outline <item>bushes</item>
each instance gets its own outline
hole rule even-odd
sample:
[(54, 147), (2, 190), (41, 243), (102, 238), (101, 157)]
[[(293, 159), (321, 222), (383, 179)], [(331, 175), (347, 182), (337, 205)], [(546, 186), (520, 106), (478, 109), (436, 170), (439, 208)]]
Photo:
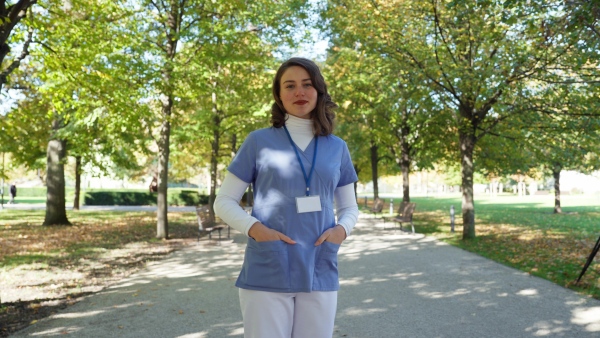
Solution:
[(169, 205), (194, 206), (204, 204), (208, 204), (209, 196), (205, 195), (200, 195), (197, 191), (191, 190), (182, 190), (178, 191), (176, 190), (172, 193), (168, 193), (168, 199)]
[(84, 205), (156, 205), (156, 195), (148, 192), (124, 191), (92, 191), (86, 193), (84, 199)]
[[(151, 193), (145, 189), (121, 189), (117, 190), (82, 190), (83, 200), (83, 205), (122, 205), (126, 206), (139, 205), (156, 205), (157, 197), (157, 193)], [(168, 204), (179, 206), (193, 206), (203, 204), (208, 204), (208, 196), (199, 194), (196, 190), (187, 190), (179, 188), (172, 188), (168, 190)], [(46, 197), (47, 187), (20, 188), (17, 184), (17, 197), (37, 197), (45, 199)], [(68, 187), (65, 192), (67, 199), (72, 199), (74, 194), (74, 188)], [(9, 187), (5, 187), (4, 195), (7, 196)]]
[[(156, 205), (157, 201), (157, 194), (146, 191), (89, 191), (85, 193), (84, 201), (84, 205)], [(197, 191), (191, 190), (179, 190), (173, 189), (168, 192), (168, 205), (187, 206), (192, 206), (208, 203), (208, 196), (204, 195), (200, 195)]]

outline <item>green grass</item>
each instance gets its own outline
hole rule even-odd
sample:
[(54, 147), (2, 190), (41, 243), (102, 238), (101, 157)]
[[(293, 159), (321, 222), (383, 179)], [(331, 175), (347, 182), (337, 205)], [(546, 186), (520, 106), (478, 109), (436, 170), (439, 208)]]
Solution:
[[(45, 204), (46, 202), (46, 198), (44, 197), (17, 197), (15, 200), (15, 204)], [(73, 199), (66, 198), (66, 202), (68, 206), (72, 206), (73, 202)], [(8, 200), (9, 199), (5, 199), (3, 204), (7, 204)]]
[[(455, 197), (421, 197), (411, 198), (411, 202), (417, 202), (414, 218), (416, 232), (431, 235), (451, 244), (501, 263), (549, 280), (555, 283), (578, 291), (600, 299), (600, 254), (596, 258), (578, 285), (574, 283), (581, 271), (600, 233), (600, 196), (570, 195), (561, 198), (562, 214), (553, 214), (554, 199), (553, 195), (520, 197), (502, 195), (498, 197), (476, 196), (475, 208), (476, 222), (476, 239), (462, 240), (461, 197)], [(450, 232), (450, 205), (455, 206), (455, 233)], [(390, 197), (386, 197), (384, 211), (389, 213), (389, 201)], [(393, 196), (396, 207), (401, 200), (401, 197)], [(364, 199), (358, 199), (360, 203), (364, 206)]]

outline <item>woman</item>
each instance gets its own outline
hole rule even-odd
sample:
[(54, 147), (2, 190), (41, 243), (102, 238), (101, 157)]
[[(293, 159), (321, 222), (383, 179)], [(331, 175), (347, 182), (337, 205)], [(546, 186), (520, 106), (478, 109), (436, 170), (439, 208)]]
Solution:
[[(332, 135), (335, 103), (331, 100), (323, 77), (317, 65), (308, 59), (292, 58), (282, 64), (276, 74), (273, 85), (272, 127), (252, 132), (244, 142), (230, 165), (214, 205), (215, 211), (225, 222), (248, 236), (248, 241), (243, 266), (236, 284), (239, 289), (245, 336), (255, 338), (332, 337), (337, 303), (337, 291), (339, 287), (337, 265), (337, 254), (339, 247), (356, 223), (358, 211), (353, 185), (357, 178), (345, 141)], [(252, 215), (247, 215), (238, 203), (250, 183), (253, 183), (254, 199)], [(334, 214), (334, 199), (337, 212), (337, 223)]]

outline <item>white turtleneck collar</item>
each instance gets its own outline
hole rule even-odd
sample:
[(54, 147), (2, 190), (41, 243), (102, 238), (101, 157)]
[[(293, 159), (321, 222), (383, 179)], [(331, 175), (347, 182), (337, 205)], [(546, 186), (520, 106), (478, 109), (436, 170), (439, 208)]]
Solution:
[(303, 151), (308, 147), (314, 136), (313, 129), (313, 123), (312, 119), (305, 119), (299, 118), (290, 114), (286, 114), (286, 122), (285, 124), (295, 144)]

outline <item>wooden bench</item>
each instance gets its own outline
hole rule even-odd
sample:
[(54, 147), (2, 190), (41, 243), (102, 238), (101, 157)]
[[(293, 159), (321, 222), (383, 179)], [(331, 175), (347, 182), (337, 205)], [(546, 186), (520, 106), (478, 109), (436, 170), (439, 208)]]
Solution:
[(376, 216), (378, 213), (381, 214), (384, 206), (384, 203), (382, 199), (376, 198), (374, 201), (373, 205), (368, 211)]
[(202, 234), (208, 234), (209, 241), (212, 239), (212, 232), (217, 231), (219, 238), (219, 242), (221, 239), (221, 231), (227, 226), (227, 238), (230, 238), (230, 226), (217, 223), (214, 219), (210, 217), (210, 210), (208, 205), (203, 205), (196, 208), (196, 212), (198, 223), (198, 242)]
[(399, 223), (401, 231), (403, 230), (402, 223), (410, 223), (411, 225), (413, 235), (415, 233), (413, 221), (413, 214), (416, 208), (416, 203), (410, 203), (402, 202), (398, 210), (398, 214), (393, 217), (384, 217), (384, 225), (386, 220), (390, 220), (394, 222)]

